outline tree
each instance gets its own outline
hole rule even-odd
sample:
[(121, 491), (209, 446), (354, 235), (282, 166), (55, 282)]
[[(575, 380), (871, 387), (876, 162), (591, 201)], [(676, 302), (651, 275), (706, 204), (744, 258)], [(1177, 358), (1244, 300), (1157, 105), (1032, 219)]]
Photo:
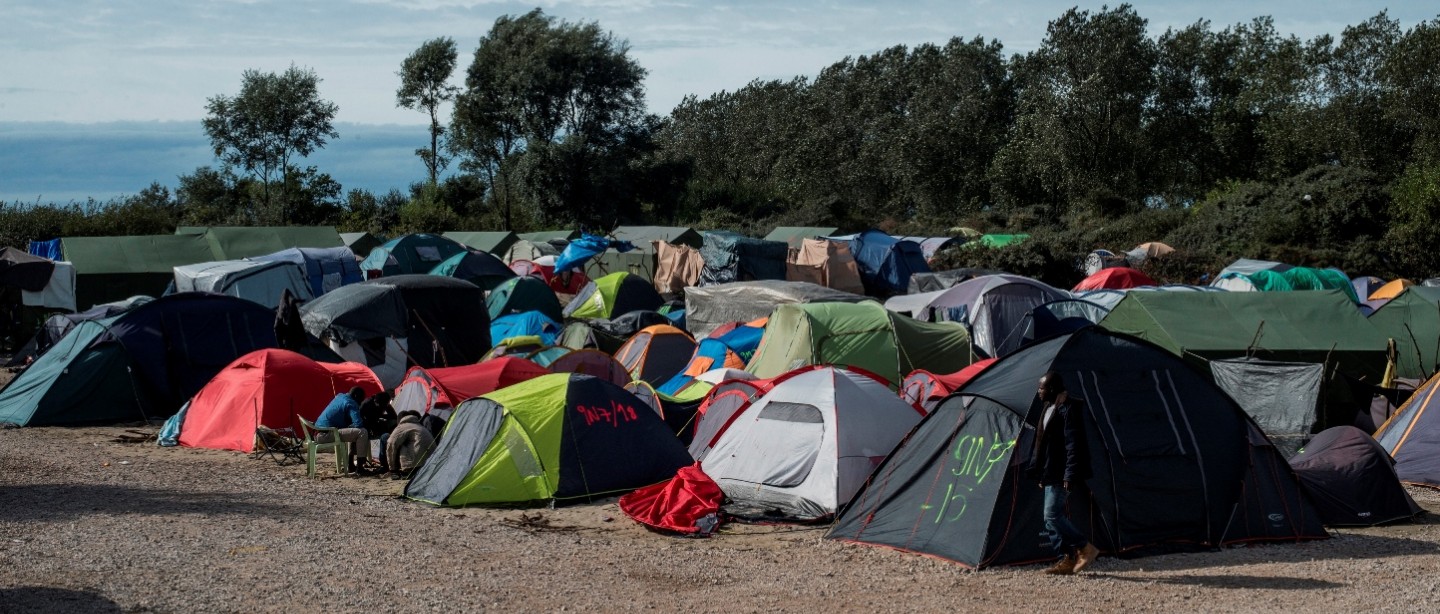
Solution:
[(403, 61), (401, 69), (398, 74), (401, 78), (401, 85), (396, 94), (397, 105), (404, 108), (426, 112), (430, 119), (430, 149), (417, 149), (416, 153), (426, 165), (431, 185), (437, 184), (439, 173), (450, 161), (440, 155), (440, 140), (446, 130), (439, 119), (439, 106), (454, 99), (460, 88), (447, 84), (456, 66), (458, 54), (455, 42), (446, 36), (427, 41)]
[(269, 73), (251, 69), (243, 73), (240, 93), (233, 97), (218, 95), (209, 99), (203, 126), (217, 158), (230, 167), (238, 167), (261, 183), (265, 208), (275, 204), (271, 194), (272, 184), (280, 184), (279, 219), (288, 220), (288, 178), (296, 169), (290, 161), (295, 157), (304, 157), (323, 147), (328, 139), (339, 137), (331, 123), (339, 107), (333, 103), (320, 98), (318, 88), (321, 80), (314, 71), (293, 66), (282, 73)]

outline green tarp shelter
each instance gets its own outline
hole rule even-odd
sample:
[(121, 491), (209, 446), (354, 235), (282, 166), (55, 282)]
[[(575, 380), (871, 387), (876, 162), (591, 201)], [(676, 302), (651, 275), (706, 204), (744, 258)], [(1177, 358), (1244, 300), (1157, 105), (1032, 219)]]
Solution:
[(969, 335), (963, 325), (955, 322), (927, 323), (890, 312), (875, 301), (856, 303), (828, 303), (786, 304), (778, 306), (770, 317), (759, 345), (746, 370), (760, 378), (771, 378), (806, 365), (834, 365), (864, 369), (886, 380), (895, 388), (910, 371), (921, 369), (935, 373), (952, 373), (972, 363), (975, 359)]
[(611, 235), (616, 239), (630, 242), (640, 250), (649, 252), (653, 254), (655, 250), (651, 244), (652, 241), (662, 241), (677, 245), (686, 245), (699, 249), (702, 245), (703, 240), (701, 235), (693, 229), (686, 227), (643, 226), (621, 226), (614, 229)]
[(518, 239), (515, 233), (508, 231), (448, 231), (442, 235), (468, 247), (498, 256), (505, 254), (508, 250)]
[(840, 230), (834, 227), (790, 227), (782, 226), (774, 229), (763, 238), (767, 241), (778, 241), (787, 243), (790, 248), (800, 248), (804, 239), (832, 236), (838, 234)]
[(417, 233), (395, 238), (374, 249), (360, 264), (360, 268), (365, 272), (379, 271), (382, 276), (417, 274), (426, 274), (439, 264), (456, 254), (465, 252), (468, 247), (450, 238), (435, 234)]
[(963, 247), (970, 248), (981, 246), (989, 248), (1000, 248), (1018, 244), (1028, 239), (1030, 234), (984, 234), (977, 239), (973, 239), (963, 244)]
[(1193, 361), (1207, 372), (1206, 360), (1247, 356), (1278, 361), (1339, 364), (1342, 371), (1355, 377), (1367, 377), (1370, 383), (1377, 383), (1385, 368), (1386, 337), (1366, 319), (1342, 290), (1301, 292), (1129, 292), (1099, 324), (1105, 328), (1145, 339)]
[(1435, 373), (1440, 362), (1440, 288), (1417, 286), (1411, 286), (1398, 296), (1381, 307), (1369, 317), (1369, 321), (1382, 336), (1395, 341), (1397, 350), (1396, 376), (1403, 378), (1425, 380)]
[(522, 233), (516, 235), (518, 239), (536, 242), (547, 242), (553, 240), (571, 241), (580, 237), (581, 233), (576, 230), (551, 230), (547, 231), (541, 231)]
[(135, 295), (159, 296), (173, 279), (174, 267), (224, 259), (216, 254), (204, 236), (196, 234), (96, 237), (69, 237), (60, 239), (64, 257), (74, 265), (76, 274), (76, 305), (83, 310), (98, 304), (119, 301)]
[(294, 247), (332, 248), (345, 246), (338, 232), (329, 226), (223, 227), (181, 226), (176, 228), (176, 235), (201, 235), (210, 244), (214, 257), (209, 260), (233, 260), (266, 255)]
[(377, 237), (367, 232), (353, 232), (349, 233), (340, 233), (341, 239), (345, 246), (349, 247), (356, 257), (364, 259), (375, 247), (380, 246), (383, 242)]

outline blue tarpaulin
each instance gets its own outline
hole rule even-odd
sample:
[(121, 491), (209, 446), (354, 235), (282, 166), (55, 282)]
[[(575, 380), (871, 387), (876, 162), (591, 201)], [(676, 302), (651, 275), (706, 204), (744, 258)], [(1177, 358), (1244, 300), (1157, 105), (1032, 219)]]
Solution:
[(28, 252), (33, 255), (44, 257), (52, 260), (59, 261), (63, 260), (62, 256), (61, 239), (57, 238), (46, 241), (30, 241), (28, 248)]
[(560, 255), (556, 258), (554, 271), (559, 272), (567, 271), (577, 267), (583, 267), (588, 260), (608, 249), (614, 249), (619, 252), (627, 252), (635, 249), (634, 245), (627, 241), (620, 241), (594, 235), (586, 234), (578, 239), (571, 241)]

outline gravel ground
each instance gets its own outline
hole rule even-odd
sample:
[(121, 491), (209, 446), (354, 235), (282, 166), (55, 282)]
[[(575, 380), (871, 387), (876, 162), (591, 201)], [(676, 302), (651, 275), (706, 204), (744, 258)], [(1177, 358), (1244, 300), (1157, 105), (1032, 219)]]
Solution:
[[(0, 612), (249, 612), (341, 610), (350, 612), (515, 610), (858, 611), (1043, 611), (1047, 610), (1322, 611), (1424, 610), (1440, 598), (1440, 527), (1430, 513), (1414, 524), (1335, 532), (1335, 540), (1121, 559), (1103, 558), (1086, 575), (1064, 578), (1044, 576), (1036, 566), (971, 572), (958, 565), (888, 550), (821, 540), (822, 528), (732, 526), (714, 539), (677, 539), (648, 532), (619, 514), (613, 501), (551, 510), (438, 509), (397, 498), (401, 483), (379, 478), (306, 479), (303, 466), (281, 466), (239, 454), (117, 442), (126, 428), (32, 428), (0, 431)], [(1440, 495), (1416, 489), (1411, 493), (1429, 510), (1440, 511)]]

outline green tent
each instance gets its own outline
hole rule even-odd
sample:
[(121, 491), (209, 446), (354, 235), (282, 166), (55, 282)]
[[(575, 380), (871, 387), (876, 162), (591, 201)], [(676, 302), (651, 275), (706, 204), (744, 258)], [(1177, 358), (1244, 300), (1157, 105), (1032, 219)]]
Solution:
[(563, 315), (568, 318), (579, 319), (608, 319), (638, 310), (658, 310), (665, 302), (647, 280), (637, 275), (621, 272), (617, 272), (593, 279), (583, 288), (565, 308)]
[(179, 226), (176, 231), (176, 235), (201, 235), (209, 243), (214, 256), (211, 260), (234, 260), (270, 254), (293, 247), (320, 248), (330, 248), (346, 246), (337, 231), (331, 226), (216, 227), (191, 226)]
[(969, 248), (981, 247), (994, 248), (1000, 248), (1018, 244), (1028, 239), (1030, 234), (984, 234), (977, 239), (973, 239), (963, 244), (962, 247)]
[(71, 425), (145, 419), (139, 394), (142, 388), (132, 381), (129, 357), (119, 343), (111, 342), (91, 347), (116, 318), (81, 322), (50, 349), (0, 392), (0, 422), (31, 426)]
[(529, 503), (547, 501), (582, 501), (623, 493), (671, 478), (681, 468), (693, 463), (687, 451), (656, 413), (628, 391), (594, 377), (565, 373), (538, 377), (459, 404), (436, 447), (405, 488), (407, 498), (447, 506)]
[(454, 240), (440, 235), (420, 233), (397, 237), (375, 248), (371, 252), (359, 265), (363, 271), (380, 271), (383, 276), (407, 274), (426, 274), (437, 265), (456, 254), (465, 252), (467, 247)]
[(357, 258), (365, 258), (376, 247), (380, 246), (383, 242), (378, 238), (367, 232), (355, 232), (351, 233), (340, 233), (341, 239), (345, 246), (350, 248)]
[(487, 297), (487, 308), (491, 321), (507, 315), (536, 311), (540, 312), (555, 322), (563, 322), (562, 308), (555, 294), (544, 281), (532, 276), (523, 276), (509, 279), (499, 284)]
[(702, 246), (703, 239), (701, 235), (693, 229), (686, 227), (640, 226), (621, 226), (614, 229), (611, 235), (615, 239), (630, 242), (641, 251), (655, 252), (654, 248), (651, 244), (652, 241), (662, 241), (677, 245), (687, 245), (698, 249)]
[(1403, 378), (1425, 380), (1435, 373), (1440, 362), (1440, 288), (1417, 286), (1412, 286), (1378, 309), (1369, 317), (1369, 321), (1383, 337), (1395, 340), (1397, 351), (1396, 375)]
[(860, 368), (872, 372), (898, 387), (904, 376), (917, 368), (936, 373), (952, 373), (972, 363), (974, 356), (969, 335), (961, 324), (953, 322), (928, 323), (890, 312), (875, 301), (856, 303), (828, 303), (786, 304), (778, 306), (770, 317), (759, 346), (746, 369), (759, 378), (772, 378), (797, 368), (809, 365), (835, 365)]
[(831, 236), (839, 233), (839, 229), (832, 227), (790, 227), (782, 226), (774, 229), (763, 238), (767, 241), (778, 241), (787, 243), (792, 248), (800, 248), (804, 239)]
[(82, 311), (98, 304), (123, 300), (136, 295), (159, 296), (174, 278), (174, 267), (224, 259), (215, 253), (203, 235), (180, 235), (117, 236), (113, 237), (67, 237), (61, 239), (63, 257), (74, 265), (76, 274), (76, 304)]
[(616, 273), (628, 273), (640, 277), (648, 282), (653, 280), (658, 263), (656, 252), (652, 249), (637, 249), (623, 253), (610, 249), (595, 256), (586, 263), (584, 271), (587, 277), (594, 279)]
[(497, 256), (504, 255), (508, 250), (518, 239), (515, 233), (508, 231), (448, 231), (442, 235), (473, 249), (484, 251)]
[(575, 230), (552, 230), (548, 231), (543, 231), (520, 233), (516, 235), (518, 239), (534, 242), (547, 242), (555, 240), (571, 241), (580, 237), (581, 233)]
[(1359, 303), (1362, 299), (1357, 296), (1353, 286), (1348, 277), (1339, 271), (1331, 269), (1321, 269), (1305, 267), (1294, 267), (1281, 273), (1289, 282), (1294, 290), (1327, 290), (1336, 289), (1341, 290), (1347, 294), (1353, 302)]
[(1208, 360), (1252, 356), (1276, 361), (1338, 364), (1341, 372), (1377, 384), (1385, 368), (1386, 337), (1363, 316), (1345, 292), (1337, 290), (1301, 292), (1129, 292), (1099, 324), (1105, 328), (1145, 339), (1189, 360), (1208, 372)]

